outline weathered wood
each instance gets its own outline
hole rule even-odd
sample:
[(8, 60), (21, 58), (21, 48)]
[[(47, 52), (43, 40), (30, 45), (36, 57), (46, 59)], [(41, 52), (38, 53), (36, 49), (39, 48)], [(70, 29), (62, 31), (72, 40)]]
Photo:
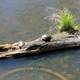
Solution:
[(68, 35), (63, 35), (63, 33), (59, 33), (61, 34), (48, 35), (44, 35), (41, 37), (33, 41), (29, 42), (20, 41), (12, 44), (8, 44), (0, 45), (0, 58), (8, 57), (12, 57), (12, 56), (17, 55), (20, 56), (18, 55), (31, 54), (37, 54), (43, 52), (50, 51), (58, 49), (68, 48), (73, 47), (79, 47), (80, 45), (80, 35), (72, 35), (66, 34)]

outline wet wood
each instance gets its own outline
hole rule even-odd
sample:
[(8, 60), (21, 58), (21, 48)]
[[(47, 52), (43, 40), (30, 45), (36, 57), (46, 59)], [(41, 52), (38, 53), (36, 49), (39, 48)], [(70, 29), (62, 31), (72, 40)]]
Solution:
[(17, 55), (20, 56), (18, 55), (32, 54), (38, 54), (43, 52), (52, 51), (59, 49), (69, 48), (73, 47), (72, 48), (76, 47), (80, 47), (80, 35), (68, 35), (70, 34), (65, 35), (62, 33), (58, 33), (60, 34), (48, 35), (49, 34), (44, 35), (37, 39), (33, 41), (29, 42), (21, 41), (14, 43), (10, 44), (6, 44), (0, 45), (0, 58), (9, 57), (15, 56)]

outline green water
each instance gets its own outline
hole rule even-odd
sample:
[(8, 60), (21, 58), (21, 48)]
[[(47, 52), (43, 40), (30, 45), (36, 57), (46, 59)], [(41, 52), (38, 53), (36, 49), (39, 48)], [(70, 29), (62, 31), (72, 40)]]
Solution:
[[(0, 0), (0, 44), (5, 43), (13, 42), (21, 40), (28, 41), (30, 41), (37, 38), (43, 34), (47, 32), (49, 27), (52, 26), (52, 22), (51, 22), (47, 19), (46, 21), (44, 18), (44, 17), (49, 16), (53, 13), (55, 9), (69, 8), (76, 16), (78, 18), (77, 21), (78, 22), (80, 23), (79, 14), (80, 16), (80, 0)], [(48, 68), (52, 70), (54, 70), (64, 76), (70, 80), (80, 80), (80, 51), (78, 48), (77, 50), (73, 49), (73, 50), (60, 51), (49, 53), (46, 54), (46, 53), (42, 55), (30, 56), (24, 58), (12, 59), (8, 59), (0, 60), (0, 74), (2, 74), (8, 71), (13, 70), (16, 68), (20, 68), (25, 67), (32, 66), (36, 67), (35, 66), (39, 67)], [(42, 79), (38, 79), (39, 80), (41, 80)], [(38, 73), (41, 74), (43, 73)], [(7, 80), (6, 78), (5, 80)], [(13, 78), (12, 80), (14, 80)], [(31, 80), (30, 78), (29, 80)], [(51, 80), (53, 80), (52, 78)]]

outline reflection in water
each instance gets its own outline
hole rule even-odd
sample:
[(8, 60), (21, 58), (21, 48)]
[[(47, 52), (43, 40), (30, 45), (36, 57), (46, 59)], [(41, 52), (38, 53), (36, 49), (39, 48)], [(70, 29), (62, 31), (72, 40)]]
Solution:
[[(79, 80), (80, 78), (79, 74), (80, 76), (80, 65), (79, 60), (80, 62), (80, 55), (79, 57), (80, 50), (70, 50), (68, 51), (59, 51), (58, 53), (58, 51), (50, 53), (46, 53), (46, 55), (44, 54), (32, 56), (27, 56), (24, 58), (13, 59), (9, 59), (1, 60), (0, 63), (0, 72), (2, 71), (1, 75), (2, 74), (4, 74), (4, 73), (14, 69), (17, 68), (26, 67), (26, 68), (31, 66), (36, 67), (46, 68), (44, 69), (48, 68), (52, 70), (56, 70), (54, 71), (58, 72), (63, 75), (70, 80)], [(25, 75), (27, 75), (26, 73)]]
[[(52, 79), (58, 80), (69, 80), (67, 78), (56, 72), (50, 69), (42, 68), (38, 68), (40, 67), (36, 68), (38, 67), (28, 67), (24, 68), (21, 68), (10, 71), (8, 71), (8, 72), (3, 74), (3, 75), (0, 76), (0, 80), (13, 80), (11, 79), (19, 80), (24, 79), (25, 80), (29, 78), (28, 77), (31, 77), (29, 79), (32, 80), (54, 80)], [(17, 79), (18, 77), (19, 79)], [(26, 76), (26, 74), (27, 74), (27, 75)], [(45, 74), (45, 75), (44, 76), (44, 74)], [(16, 76), (16, 77), (15, 78), (15, 76)], [(22, 77), (23, 77), (24, 78), (22, 78)], [(57, 78), (58, 79), (56, 79), (56, 78)], [(29, 76), (28, 76), (28, 75), (29, 75)], [(20, 77), (21, 77), (21, 78), (20, 78)]]
[[(47, 15), (53, 14), (51, 13), (55, 11), (53, 10), (54, 11), (49, 10), (47, 13), (46, 9), (50, 7), (57, 9), (60, 9), (65, 7), (71, 9), (76, 15), (77, 13), (77, 17), (80, 17), (78, 16), (80, 12), (80, 4), (79, 6), (80, 0), (74, 1), (76, 0), (68, 0), (70, 1), (64, 0), (34, 0), (36, 1), (30, 0), (23, 0), (25, 1), (19, 0), (1, 0), (0, 3), (0, 36), (1, 34), (0, 39), (0, 41), (3, 42), (17, 41), (20, 40), (31, 40), (36, 38), (42, 35), (43, 33), (47, 32), (48, 28), (53, 24), (49, 22), (48, 23), (45, 19), (44, 21), (44, 17), (49, 16)], [(8, 36), (10, 37), (7, 37)]]
[[(50, 26), (52, 26), (53, 23), (48, 21), (49, 20), (44, 20), (44, 17), (51, 15), (54, 11), (55, 13), (54, 9), (58, 9), (69, 8), (74, 14), (75, 12), (76, 17), (78, 17), (78, 21), (80, 24), (80, 17), (79, 19), (80, 9), (80, 0), (0, 0), (0, 44), (3, 43), (11, 42), (21, 40), (32, 40), (40, 36), (46, 32)], [(54, 52), (50, 53), (46, 54), (47, 53), (41, 55), (35, 56), (28, 56), (24, 58), (14, 59), (0, 60), (0, 74), (1, 74), (10, 70), (17, 68), (24, 67), (35, 66), (39, 66), (51, 69), (52, 70), (54, 70), (62, 74), (67, 77), (71, 80), (80, 80), (80, 50), (72, 50), (68, 51)], [(49, 8), (55, 8), (50, 10), (49, 9)]]

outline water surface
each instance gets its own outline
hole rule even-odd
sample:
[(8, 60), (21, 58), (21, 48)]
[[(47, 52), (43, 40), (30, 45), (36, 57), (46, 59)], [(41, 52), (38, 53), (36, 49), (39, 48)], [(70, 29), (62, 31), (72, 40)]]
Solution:
[[(54, 11), (55, 13), (55, 9), (60, 9), (67, 8), (71, 10), (76, 16), (77, 18), (77, 22), (80, 23), (79, 14), (80, 16), (80, 0), (0, 0), (0, 44), (9, 42), (13, 42), (21, 40), (28, 41), (32, 40), (37, 38), (43, 34), (48, 32), (49, 27), (52, 26), (53, 23), (48, 20), (45, 20), (44, 17), (51, 15)], [(6, 72), (14, 69), (17, 68), (32, 66), (40, 66), (45, 68), (49, 68), (58, 72), (64, 76), (65, 76), (71, 80), (80, 80), (80, 51), (79, 49), (77, 50), (69, 50), (49, 53), (45, 55), (30, 56), (28, 57), (15, 59), (0, 60), (0, 74), (2, 74)]]

